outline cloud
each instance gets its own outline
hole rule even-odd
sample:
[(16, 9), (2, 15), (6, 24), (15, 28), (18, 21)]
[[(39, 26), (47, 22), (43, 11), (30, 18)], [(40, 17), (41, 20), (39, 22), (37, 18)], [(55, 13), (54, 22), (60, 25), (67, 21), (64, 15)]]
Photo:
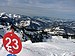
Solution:
[(73, 0), (28, 0), (28, 4), (26, 5), (32, 6), (44, 8), (52, 9), (57, 11), (66, 12), (74, 11), (75, 7), (75, 2), (74, 4), (75, 1)]
[[(66, 17), (67, 16), (68, 17), (68, 16), (70, 17), (71, 16), (71, 18), (75, 15), (75, 0), (0, 0), (0, 6), (4, 6), (5, 5), (6, 6), (14, 7), (15, 8), (16, 7), (16, 8), (20, 8), (23, 9), (23, 11), (25, 11), (26, 13), (29, 13), (35, 15), (36, 12), (36, 15), (42, 15), (43, 16), (43, 15), (46, 15), (46, 16), (60, 16), (60, 17)], [(26, 12), (27, 11), (27, 12)]]

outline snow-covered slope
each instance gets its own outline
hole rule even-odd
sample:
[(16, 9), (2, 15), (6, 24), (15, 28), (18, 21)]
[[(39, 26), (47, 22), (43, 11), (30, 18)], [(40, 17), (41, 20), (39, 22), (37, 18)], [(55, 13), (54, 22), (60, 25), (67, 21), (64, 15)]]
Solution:
[[(20, 53), (15, 55), (20, 56), (74, 56), (75, 54), (75, 43), (72, 42), (68, 40), (61, 40), (63, 39), (59, 40), (55, 39), (55, 40), (50, 41), (52, 42), (43, 42), (35, 43), (31, 43), (31, 41), (23, 42), (22, 43), (22, 47), (23, 47)], [(5, 56), (9, 53), (4, 49), (4, 46), (0, 51), (0, 56)], [(1, 43), (0, 42), (0, 44), (1, 44)]]

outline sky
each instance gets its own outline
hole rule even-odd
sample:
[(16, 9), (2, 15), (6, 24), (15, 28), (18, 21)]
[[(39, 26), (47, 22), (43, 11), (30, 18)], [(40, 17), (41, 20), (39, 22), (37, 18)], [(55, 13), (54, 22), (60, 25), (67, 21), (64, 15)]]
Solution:
[(27, 15), (38, 16), (44, 16), (53, 17), (64, 18), (68, 19), (66, 18), (72, 19), (70, 18), (75, 19), (75, 0), (0, 0), (0, 5), (1, 9), (0, 7), (0, 12), (5, 12), (3, 11), (13, 13), (19, 13)]

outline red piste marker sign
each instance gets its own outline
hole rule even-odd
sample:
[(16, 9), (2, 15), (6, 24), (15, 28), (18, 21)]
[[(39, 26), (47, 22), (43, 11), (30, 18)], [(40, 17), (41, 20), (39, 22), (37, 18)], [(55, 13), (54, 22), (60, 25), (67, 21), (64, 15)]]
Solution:
[(9, 53), (13, 54), (17, 54), (21, 51), (22, 47), (22, 44), (19, 37), (15, 34), (13, 32), (9, 32), (5, 34), (3, 38), (3, 44), (5, 48)]

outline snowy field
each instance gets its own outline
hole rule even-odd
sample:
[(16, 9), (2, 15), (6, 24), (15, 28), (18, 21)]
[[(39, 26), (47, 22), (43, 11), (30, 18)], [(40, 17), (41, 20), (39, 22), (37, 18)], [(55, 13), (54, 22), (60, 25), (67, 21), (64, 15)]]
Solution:
[[(26, 42), (22, 42), (22, 45), (23, 47), (20, 53), (15, 55), (20, 56), (75, 56), (75, 43), (72, 42), (72, 41), (64, 39), (52, 39), (51, 41), (47, 42), (46, 42), (32, 43), (30, 40)], [(0, 56), (7, 56), (7, 54), (10, 54), (5, 50), (4, 46), (1, 50), (0, 48)], [(0, 40), (0, 46), (2, 44), (2, 40)]]

